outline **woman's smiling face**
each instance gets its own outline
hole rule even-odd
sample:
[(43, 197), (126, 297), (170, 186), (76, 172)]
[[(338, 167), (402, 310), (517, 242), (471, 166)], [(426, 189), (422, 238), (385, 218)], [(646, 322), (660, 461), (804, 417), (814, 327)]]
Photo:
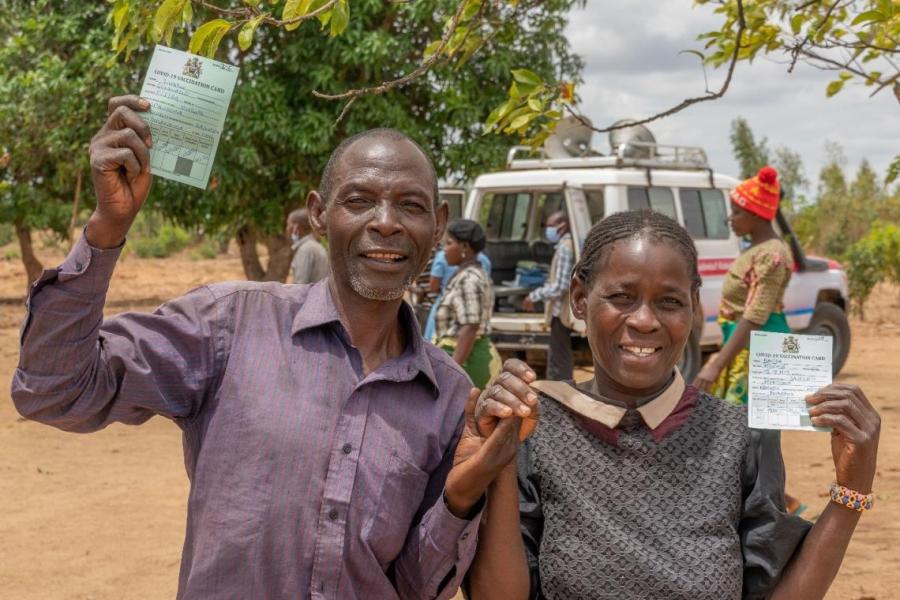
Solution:
[(685, 255), (674, 242), (641, 235), (611, 243), (597, 259), (589, 285), (577, 278), (573, 279), (571, 296), (574, 314), (586, 322), (588, 339), (592, 352), (598, 391), (611, 397), (626, 401), (657, 393), (669, 380), (691, 332), (694, 305), (698, 300), (697, 291), (691, 287), (692, 270)]

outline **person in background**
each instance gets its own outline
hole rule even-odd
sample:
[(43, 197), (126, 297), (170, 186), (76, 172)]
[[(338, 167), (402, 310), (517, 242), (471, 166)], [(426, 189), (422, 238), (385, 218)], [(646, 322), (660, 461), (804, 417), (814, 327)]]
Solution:
[(837, 573), (861, 514), (872, 507), (881, 419), (858, 386), (829, 384), (806, 398), (813, 425), (830, 427), (835, 483), (814, 525), (788, 512), (784, 504), (784, 469), (777, 431), (749, 429), (746, 407), (725, 402), (685, 383), (676, 366), (690, 335), (701, 283), (694, 241), (679, 223), (655, 211), (618, 212), (595, 225), (588, 235), (572, 281), (572, 309), (585, 323), (594, 366), (594, 379), (576, 385), (566, 381), (536, 381), (535, 373), (522, 362), (510, 359), (493, 385), (480, 397), (474, 419), (483, 436), (504, 421), (516, 422), (522, 444), (517, 457), (490, 487), (475, 560), (467, 576), (468, 597), (474, 600), (609, 600), (630, 599), (677, 600), (815, 600), (823, 598)]
[(572, 327), (573, 321), (569, 307), (569, 291), (574, 259), (573, 239), (569, 231), (569, 223), (566, 214), (561, 211), (550, 215), (547, 220), (545, 234), (548, 241), (556, 246), (548, 278), (544, 285), (532, 291), (524, 300), (523, 307), (527, 312), (532, 312), (537, 302), (544, 302), (546, 319), (550, 329), (550, 340), (547, 361), (547, 377), (556, 380), (567, 380), (573, 377)]
[(328, 257), (326, 251), (313, 232), (309, 222), (308, 211), (304, 208), (293, 210), (287, 217), (287, 230), (291, 237), (293, 257), (291, 264), (292, 283), (299, 284), (314, 283), (326, 278), (329, 273)]
[[(445, 250), (441, 248), (436, 251), (432, 264), (427, 292), (431, 294), (436, 294), (426, 322), (425, 332), (422, 337), (431, 342), (434, 337), (435, 319), (437, 308), (440, 303), (442, 293), (451, 277), (458, 271), (459, 267), (448, 265)], [(491, 262), (488, 256), (483, 252), (478, 252), (477, 258), (486, 274), (490, 277), (491, 271)]]
[[(793, 260), (790, 248), (774, 229), (772, 222), (776, 215), (780, 198), (780, 185), (776, 170), (766, 165), (755, 176), (739, 184), (731, 193), (731, 216), (729, 220), (732, 229), (737, 236), (750, 240), (750, 244), (732, 264), (723, 282), (718, 321), (723, 333), (724, 344), (721, 350), (710, 358), (694, 379), (694, 386), (736, 405), (746, 405), (748, 401), (749, 347), (751, 333), (756, 330), (787, 333), (791, 333), (783, 309), (784, 294), (791, 277)], [(787, 504), (790, 511), (799, 514), (807, 507), (796, 498), (787, 493)]]
[(723, 283), (718, 319), (723, 332), (724, 344), (721, 350), (707, 362), (695, 378), (694, 386), (737, 405), (745, 405), (748, 400), (749, 344), (751, 332), (757, 330), (786, 333), (791, 333), (783, 309), (784, 294), (791, 277), (793, 260), (789, 246), (776, 232), (772, 223), (777, 211), (780, 195), (780, 186), (775, 168), (764, 167), (753, 177), (739, 184), (731, 193), (731, 214), (729, 222), (736, 236), (749, 238), (751, 244), (731, 265)]
[(500, 372), (501, 360), (489, 337), (491, 316), (494, 304), (493, 285), (478, 257), (485, 244), (485, 235), (481, 226), (475, 221), (461, 219), (449, 223), (444, 239), (443, 247), (448, 265), (458, 270), (449, 280), (435, 314), (435, 345), (452, 355), (454, 361), (466, 371), (475, 386), (483, 389), (494, 375)]

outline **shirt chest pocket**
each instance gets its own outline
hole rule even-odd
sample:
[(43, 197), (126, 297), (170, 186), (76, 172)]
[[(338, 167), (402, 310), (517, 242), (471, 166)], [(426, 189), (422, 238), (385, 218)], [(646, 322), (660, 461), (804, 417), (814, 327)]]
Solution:
[(428, 474), (396, 453), (390, 457), (381, 487), (377, 504), (373, 513), (363, 527), (362, 536), (384, 571), (395, 560), (402, 549), (412, 521), (422, 502), (428, 481)]

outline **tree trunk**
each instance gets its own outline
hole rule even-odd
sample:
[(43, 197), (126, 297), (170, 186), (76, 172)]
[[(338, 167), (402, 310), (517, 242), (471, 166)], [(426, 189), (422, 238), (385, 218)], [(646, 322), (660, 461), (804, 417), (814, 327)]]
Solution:
[(265, 280), (285, 282), (289, 273), (292, 259), (292, 252), (290, 238), (283, 234), (265, 236), (264, 242), (268, 250), (269, 256), (266, 269)]
[(237, 230), (236, 239), (239, 249), (242, 266), (247, 279), (253, 281), (262, 281), (266, 275), (259, 258), (256, 247), (257, 236), (255, 231), (251, 228), (247, 226), (243, 226)]
[[(237, 231), (236, 238), (245, 275), (249, 281), (286, 281), (290, 268), (292, 256), (290, 239), (285, 235), (281, 234), (260, 236), (256, 230), (249, 226), (243, 226)], [(265, 269), (263, 266), (258, 254), (256, 245), (260, 238), (267, 248), (269, 256)]]
[(26, 287), (26, 293), (31, 284), (38, 279), (43, 270), (43, 266), (34, 253), (31, 236), (31, 228), (18, 219), (15, 223), (16, 234), (19, 242), (22, 261), (26, 271), (27, 282)]

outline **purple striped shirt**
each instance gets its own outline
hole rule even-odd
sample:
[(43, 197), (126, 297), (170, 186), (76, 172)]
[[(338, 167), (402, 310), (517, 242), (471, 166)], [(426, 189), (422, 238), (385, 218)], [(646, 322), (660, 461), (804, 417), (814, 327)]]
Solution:
[(445, 353), (422, 341), (409, 307), (403, 303), (399, 318), (408, 331), (406, 353), (365, 375), (360, 356), (341, 323), (325, 281), (311, 286), (236, 282), (201, 287), (151, 313), (127, 313), (104, 321), (101, 310), (120, 249), (97, 250), (81, 239), (59, 268), (46, 271), (32, 289), (22, 333), (21, 358), (12, 383), (12, 397), (22, 415), (69, 431), (91, 432), (116, 421), (136, 425), (158, 414), (172, 419), (182, 430), (185, 462), (191, 485), (178, 598), (451, 598), (474, 554), (479, 515), (470, 520), (458, 519), (449, 512), (441, 495), (460, 433), (469, 380)]

